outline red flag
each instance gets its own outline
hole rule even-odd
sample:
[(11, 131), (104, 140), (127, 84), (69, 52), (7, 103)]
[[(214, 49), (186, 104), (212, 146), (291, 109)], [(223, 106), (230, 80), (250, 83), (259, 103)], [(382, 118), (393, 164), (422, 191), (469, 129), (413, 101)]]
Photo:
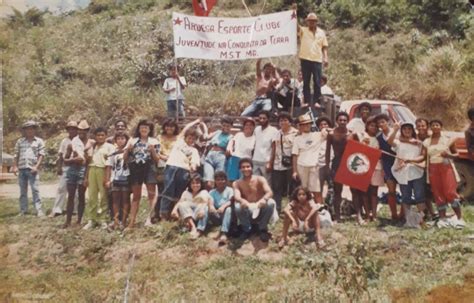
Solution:
[(381, 150), (373, 148), (353, 140), (348, 140), (338, 169), (336, 173), (334, 181), (351, 187), (366, 192), (370, 183), (374, 171), (377, 163), (381, 155)]
[(193, 6), (194, 12), (196, 16), (208, 16), (210, 12), (213, 7), (217, 2), (217, 0), (193, 0)]

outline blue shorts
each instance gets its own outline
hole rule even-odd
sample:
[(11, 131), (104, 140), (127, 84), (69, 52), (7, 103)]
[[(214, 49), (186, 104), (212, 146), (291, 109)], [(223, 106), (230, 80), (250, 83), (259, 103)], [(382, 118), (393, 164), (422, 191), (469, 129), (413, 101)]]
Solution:
[(67, 171), (66, 174), (66, 180), (67, 184), (74, 185), (79, 185), (83, 184), (85, 177), (85, 173), (86, 167), (84, 166), (79, 166), (71, 165)]
[(425, 198), (426, 184), (425, 179), (422, 177), (414, 180), (408, 181), (408, 184), (400, 184), (400, 189), (402, 196), (402, 203), (411, 205), (423, 203), (425, 202)]
[(226, 169), (227, 176), (229, 181), (234, 181), (240, 179), (241, 175), (240, 176), (240, 171), (239, 166), (240, 158), (235, 156), (232, 156), (228, 159), (227, 164), (227, 171)]

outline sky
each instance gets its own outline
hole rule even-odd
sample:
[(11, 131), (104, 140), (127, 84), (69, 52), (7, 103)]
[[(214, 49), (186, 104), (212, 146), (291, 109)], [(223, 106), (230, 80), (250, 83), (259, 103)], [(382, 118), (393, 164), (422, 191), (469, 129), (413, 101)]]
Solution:
[(13, 7), (23, 12), (32, 7), (36, 7), (42, 10), (47, 9), (54, 13), (59, 13), (85, 7), (89, 4), (90, 0), (0, 0), (0, 16), (4, 16), (10, 14), (12, 10), (11, 7)]

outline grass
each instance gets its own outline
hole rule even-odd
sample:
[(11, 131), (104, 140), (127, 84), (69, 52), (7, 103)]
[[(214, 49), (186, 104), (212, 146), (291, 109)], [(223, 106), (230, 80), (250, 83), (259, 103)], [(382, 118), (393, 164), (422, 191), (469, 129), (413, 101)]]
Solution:
[[(293, 244), (282, 251), (278, 250), (275, 239), (266, 246), (256, 240), (243, 243), (236, 241), (225, 247), (219, 247), (211, 237), (217, 233), (213, 229), (208, 237), (193, 241), (173, 223), (163, 223), (148, 229), (138, 228), (123, 234), (98, 230), (84, 231), (78, 228), (64, 230), (60, 228), (64, 218), (41, 219), (31, 216), (17, 217), (17, 200), (5, 199), (0, 204), (0, 300), (5, 301), (32, 300), (46, 297), (48, 301), (109, 302), (122, 301), (131, 257), (135, 255), (134, 264), (130, 278), (129, 301), (280, 301), (359, 302), (378, 301), (420, 302), (437, 295), (438, 287), (453, 289), (464, 284), (463, 298), (473, 298), (471, 276), (474, 272), (474, 250), (470, 238), (473, 233), (474, 205), (467, 206), (463, 209), (468, 225), (464, 230), (409, 230), (388, 224), (386, 206), (381, 209), (381, 221), (360, 227), (350, 220), (324, 232), (330, 251), (314, 251), (313, 243), (308, 243), (303, 235), (295, 236)], [(281, 225), (280, 221), (273, 229), (274, 237), (280, 237)], [(140, 222), (146, 215), (146, 203), (142, 203)], [(45, 200), (45, 208), (50, 208), (53, 200)]]

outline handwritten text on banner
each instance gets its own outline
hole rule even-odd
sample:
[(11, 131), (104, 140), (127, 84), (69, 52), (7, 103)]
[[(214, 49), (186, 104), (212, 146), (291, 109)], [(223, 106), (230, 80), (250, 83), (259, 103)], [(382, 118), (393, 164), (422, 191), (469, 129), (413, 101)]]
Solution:
[(248, 18), (215, 18), (190, 16), (173, 12), (173, 26), (175, 58), (192, 58), (216, 60), (239, 60), (256, 58), (295, 55), (297, 51), (297, 37), (296, 33), (297, 25), (296, 13), (291, 11), (277, 13)]

